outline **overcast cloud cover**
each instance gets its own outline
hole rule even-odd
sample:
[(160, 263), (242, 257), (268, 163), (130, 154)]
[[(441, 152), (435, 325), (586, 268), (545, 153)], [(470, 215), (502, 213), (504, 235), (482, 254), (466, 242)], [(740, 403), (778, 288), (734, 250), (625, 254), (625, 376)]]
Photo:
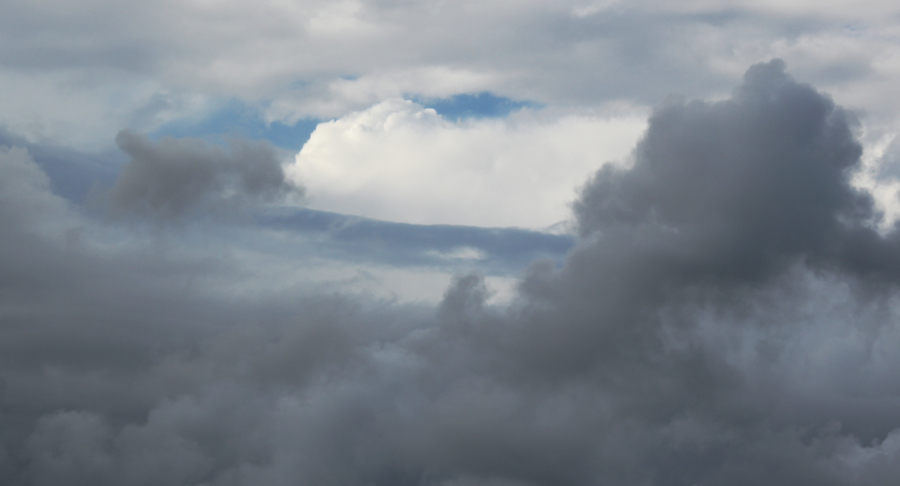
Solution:
[(188, 485), (495, 486), (892, 485), (900, 475), (900, 190), (899, 9), (891, 2), (709, 2), (425, 1), (316, 2), (164, 1), (147, 3), (28, 1), (0, 5), (0, 457), (0, 483), (12, 485)]

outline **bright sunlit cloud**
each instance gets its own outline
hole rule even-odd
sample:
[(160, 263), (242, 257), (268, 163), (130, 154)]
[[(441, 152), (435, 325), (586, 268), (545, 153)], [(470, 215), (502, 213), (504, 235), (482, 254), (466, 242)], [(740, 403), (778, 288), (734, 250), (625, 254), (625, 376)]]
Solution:
[(392, 99), (334, 121), (320, 124), (288, 170), (291, 179), (308, 188), (308, 203), (311, 208), (408, 223), (543, 228), (568, 220), (570, 212), (568, 205), (591, 173), (606, 162), (622, 163), (645, 127), (645, 119), (637, 115), (624, 117), (574, 116), (542, 117), (540, 113), (525, 111), (504, 120), (483, 119), (448, 121), (434, 111), (403, 99)]

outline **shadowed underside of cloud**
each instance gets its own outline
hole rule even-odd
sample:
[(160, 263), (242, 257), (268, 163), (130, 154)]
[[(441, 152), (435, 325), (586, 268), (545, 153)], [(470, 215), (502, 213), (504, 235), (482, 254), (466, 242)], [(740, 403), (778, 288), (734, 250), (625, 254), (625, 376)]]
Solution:
[(70, 237), (77, 221), (47, 189), (46, 179), (22, 149), (0, 152), (0, 221), (6, 230), (0, 240), (0, 323), (0, 476), (5, 484), (412, 485), (886, 485), (900, 475), (900, 310), (896, 285), (900, 252), (895, 231), (883, 236), (872, 229), (878, 218), (869, 197), (849, 184), (861, 156), (849, 115), (811, 87), (796, 83), (777, 61), (752, 67), (730, 99), (714, 103), (673, 101), (657, 109), (628, 169), (601, 168), (584, 188), (574, 208), (582, 236), (563, 267), (536, 262), (521, 281), (516, 301), (506, 308), (486, 305), (490, 290), (476, 274), (457, 276), (438, 308), (386, 304), (359, 297), (299, 296), (228, 256), (201, 258), (126, 248), (113, 253), (89, 240)]

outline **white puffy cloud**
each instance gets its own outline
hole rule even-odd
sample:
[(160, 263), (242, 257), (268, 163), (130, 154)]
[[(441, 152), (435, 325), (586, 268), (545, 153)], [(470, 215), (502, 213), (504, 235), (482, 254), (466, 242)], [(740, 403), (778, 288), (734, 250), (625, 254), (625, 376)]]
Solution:
[(605, 162), (621, 160), (626, 157), (645, 126), (644, 118), (636, 115), (619, 117), (583, 116), (542, 117), (539, 113), (523, 112), (504, 120), (489, 119), (448, 121), (432, 110), (402, 99), (392, 99), (334, 121), (320, 124), (287, 172), (295, 181), (308, 187), (309, 206), (318, 209), (410, 223), (544, 228), (566, 220), (570, 212), (568, 204), (589, 174)]

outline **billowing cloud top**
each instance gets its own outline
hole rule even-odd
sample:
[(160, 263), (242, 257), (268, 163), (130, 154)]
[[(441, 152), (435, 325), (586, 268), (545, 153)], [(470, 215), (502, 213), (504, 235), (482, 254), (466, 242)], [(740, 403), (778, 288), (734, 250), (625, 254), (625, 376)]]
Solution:
[[(509, 305), (491, 305), (491, 289), (478, 273), (458, 274), (436, 307), (326, 292), (299, 292), (286, 281), (281, 262), (256, 257), (224, 233), (230, 245), (211, 244), (223, 229), (209, 229), (199, 245), (150, 242), (95, 223), (49, 192), (48, 179), (23, 148), (0, 151), (0, 214), (5, 230), (0, 240), (0, 378), (0, 477), (5, 484), (344, 485), (536, 486), (541, 485), (888, 485), (900, 474), (899, 309), (897, 305), (898, 231), (878, 232), (879, 214), (871, 197), (851, 183), (863, 164), (852, 117), (827, 96), (787, 75), (780, 61), (752, 66), (730, 98), (714, 102), (671, 100), (655, 110), (628, 166), (604, 166), (590, 179), (573, 205), (581, 237), (563, 265), (538, 260), (520, 280)], [(190, 141), (151, 142), (125, 131), (119, 142), (132, 158), (113, 192), (119, 200), (171, 216), (203, 199), (239, 191), (252, 198), (280, 191), (284, 182), (272, 164), (249, 167), (268, 149), (233, 147), (231, 154)]]
[(854, 240), (873, 238), (876, 219), (871, 198), (851, 185), (850, 176), (859, 166), (862, 149), (850, 130), (855, 119), (809, 86), (795, 84), (785, 73), (782, 61), (751, 67), (732, 99), (718, 103), (674, 102), (658, 109), (636, 151), (634, 166), (627, 169), (607, 167), (597, 173), (575, 206), (582, 235), (624, 233), (666, 254), (672, 262), (681, 261), (687, 272), (739, 278), (776, 271), (800, 256), (811, 260), (854, 259)]
[(318, 126), (286, 172), (290, 179), (309, 188), (309, 205), (315, 208), (401, 222), (423, 224), (436, 223), (495, 227), (508, 226), (544, 228), (568, 219), (570, 215), (568, 204), (575, 195), (575, 187), (583, 183), (585, 175), (601, 163), (625, 157), (645, 125), (645, 120), (634, 116), (607, 118), (595, 116), (568, 116), (547, 120), (528, 112), (517, 113), (514, 120), (447, 120), (434, 111), (407, 100), (391, 99), (367, 109)]

